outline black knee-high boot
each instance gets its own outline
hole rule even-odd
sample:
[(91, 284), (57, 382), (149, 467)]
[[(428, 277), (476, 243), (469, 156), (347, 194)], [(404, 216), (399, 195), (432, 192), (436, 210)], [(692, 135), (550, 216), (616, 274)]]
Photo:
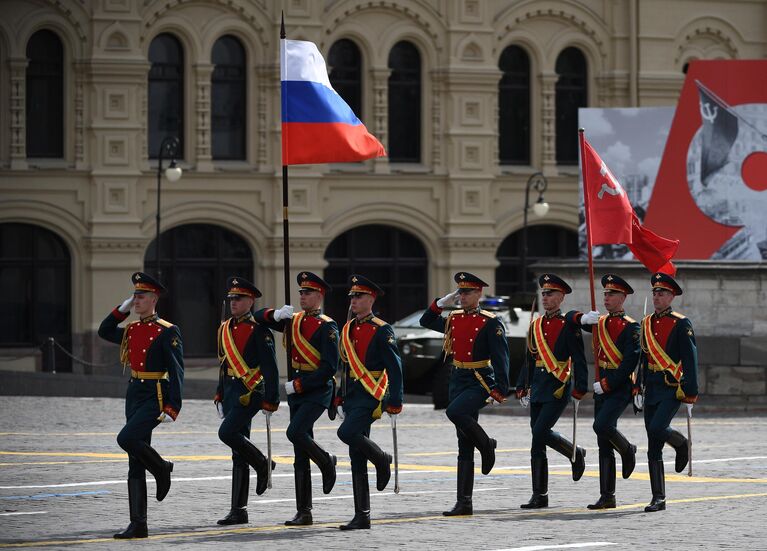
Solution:
[(522, 504), (520, 508), (527, 509), (545, 508), (548, 507), (548, 465), (547, 458), (537, 456), (531, 458), (532, 479), (533, 493), (530, 501), (526, 504)]
[(587, 509), (607, 509), (616, 507), (615, 493), (616, 477), (616, 461), (614, 456), (599, 456), (600, 491), (600, 496), (596, 503), (587, 505)]
[[(570, 460), (572, 460), (573, 444), (563, 436), (557, 433), (553, 433), (551, 440), (550, 447), (565, 456)], [(586, 452), (584, 448), (578, 446), (576, 452), (576, 458), (574, 463), (572, 463), (572, 479), (577, 482), (582, 476), (585, 470), (585, 460)]]
[(148, 537), (147, 518), (147, 490), (145, 478), (128, 478), (128, 485), (130, 522), (126, 530), (120, 533), (114, 534), (114, 539), (121, 539), (144, 538)]
[(157, 501), (162, 501), (168, 493), (171, 485), (171, 473), (173, 470), (173, 463), (162, 458), (156, 450), (146, 443), (136, 451), (135, 456), (155, 478), (156, 482), (156, 497)]
[(352, 482), (353, 486), (355, 514), (352, 520), (347, 524), (340, 526), (340, 530), (370, 529), (370, 498), (367, 471), (361, 472), (352, 471)]
[(665, 510), (666, 506), (665, 495), (665, 478), (664, 465), (662, 460), (649, 460), (648, 462), (652, 495), (652, 499), (650, 504), (645, 507), (645, 512), (655, 512)]
[(295, 492), (297, 513), (292, 519), (285, 522), (285, 526), (303, 526), (312, 525), (313, 521), (311, 512), (312, 508), (311, 470), (309, 466), (300, 466), (294, 465)]
[(230, 511), (224, 518), (217, 521), (217, 524), (222, 525), (244, 524), (248, 522), (247, 506), (249, 490), (249, 477), (250, 473), (248, 465), (236, 464), (232, 468), (232, 486), (231, 507)]
[(376, 487), (378, 491), (382, 491), (386, 488), (391, 476), (391, 468), (392, 456), (384, 451), (373, 441), (362, 434), (357, 441), (357, 447), (376, 468)]
[(473, 515), (473, 510), (472, 498), (474, 481), (474, 462), (469, 460), (459, 460), (457, 464), (457, 502), (451, 510), (442, 512), (444, 516)]
[(622, 464), (622, 478), (628, 479), (634, 470), (636, 462), (636, 446), (630, 443), (623, 434), (616, 430), (614, 435), (609, 438), (609, 442), (620, 455)]

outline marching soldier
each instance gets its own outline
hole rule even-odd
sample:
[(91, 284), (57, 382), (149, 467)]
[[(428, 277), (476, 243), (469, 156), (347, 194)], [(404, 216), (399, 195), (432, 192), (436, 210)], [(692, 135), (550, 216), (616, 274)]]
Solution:
[[(162, 502), (170, 488), (173, 463), (162, 458), (151, 445), (152, 430), (162, 422), (174, 422), (181, 408), (184, 371), (181, 335), (178, 327), (160, 318), (155, 311), (159, 295), (167, 290), (157, 281), (143, 272), (135, 272), (131, 278), (135, 292), (104, 319), (97, 332), (101, 338), (120, 345), (120, 359), (124, 366), (130, 366), (131, 374), (126, 396), (126, 424), (117, 436), (117, 442), (129, 455), (128, 487), (130, 522), (126, 530), (113, 536), (117, 539), (148, 538), (146, 470), (156, 479), (156, 499)], [(117, 326), (129, 316), (132, 307), (140, 319), (122, 328)]]
[(588, 509), (600, 509), (615, 508), (616, 464), (614, 450), (620, 454), (622, 463), (622, 477), (627, 480), (634, 470), (636, 458), (636, 446), (630, 443), (622, 433), (617, 430), (617, 421), (632, 399), (632, 378), (639, 356), (640, 349), (639, 324), (633, 319), (626, 315), (623, 306), (628, 294), (633, 294), (634, 290), (626, 281), (614, 274), (607, 274), (600, 279), (604, 290), (604, 306), (609, 314), (600, 316), (598, 310), (584, 314), (574, 311), (567, 314), (566, 318), (582, 326), (584, 330), (591, 332), (596, 342), (595, 346), (596, 380), (593, 384), (595, 405), (593, 429), (597, 435), (599, 450), (600, 496), (596, 503), (587, 505)]
[(644, 407), (644, 416), (648, 439), (648, 459), (652, 496), (651, 502), (645, 509), (646, 513), (665, 510), (665, 477), (662, 450), (666, 442), (676, 450), (675, 469), (678, 473), (683, 471), (689, 460), (688, 440), (679, 432), (669, 427), (682, 402), (690, 412), (698, 396), (697, 350), (692, 325), (689, 319), (670, 308), (674, 297), (682, 294), (682, 289), (672, 277), (663, 273), (655, 273), (651, 278), (654, 312), (642, 319), (641, 336), (641, 346), (644, 353), (641, 364), (641, 377), (645, 393), (635, 395), (635, 405), (639, 408)]
[(333, 381), (338, 365), (338, 329), (334, 320), (321, 313), (322, 300), (331, 287), (315, 273), (303, 272), (298, 275), (297, 280), (299, 286), (301, 313), (293, 314), (293, 306), (286, 305), (279, 309), (263, 309), (255, 313), (255, 320), (281, 332), (290, 331), (291, 359), (290, 375), (285, 385), (290, 411), (290, 422), (286, 432), (288, 439), (294, 444), (294, 475), (297, 512), (293, 519), (284, 523), (289, 526), (312, 525), (312, 504), (310, 458), (321, 469), (323, 483), (323, 492), (329, 495), (336, 481), (336, 456), (322, 449), (313, 438), (313, 426), (324, 410), (330, 408), (333, 397)]
[[(445, 334), (444, 347), (446, 355), (452, 355), (452, 367), (449, 388), (450, 402), (445, 413), (455, 426), (458, 440), (457, 477), (457, 502), (451, 510), (443, 512), (444, 516), (473, 515), (472, 499), (474, 476), (474, 447), (480, 452), (482, 460), (482, 474), (488, 474), (494, 465), (496, 440), (489, 437), (478, 423), (479, 412), (490, 400), (500, 403), (504, 402), (508, 390), (509, 350), (503, 323), (493, 313), (479, 309), (482, 289), (489, 285), (476, 276), (467, 272), (460, 272), (453, 276), (459, 288), (440, 299), (435, 299), (419, 320), (422, 326)], [(441, 315), (444, 308), (455, 304), (456, 298), (460, 300), (461, 309), (450, 312), (446, 321)]]
[(367, 460), (375, 465), (378, 492), (384, 490), (391, 476), (390, 464), (393, 458), (369, 438), (371, 424), (381, 417), (383, 411), (395, 416), (401, 412), (403, 388), (401, 364), (393, 331), (390, 325), (372, 314), (372, 307), (377, 297), (383, 295), (382, 289), (372, 281), (360, 275), (352, 275), (350, 281), (351, 313), (354, 317), (346, 323), (341, 332), (340, 352), (344, 370), (342, 385), (345, 389), (342, 400), (344, 419), (338, 430), (338, 437), (348, 445), (351, 462), (355, 512), (353, 519), (347, 524), (340, 526), (341, 530), (370, 529), (370, 500), (367, 470)]
[[(545, 274), (538, 278), (545, 315), (532, 322), (527, 343), (529, 369), (520, 371), (516, 393), (523, 407), (530, 407), (532, 435), (531, 460), (533, 493), (529, 502), (520, 506), (524, 509), (548, 507), (548, 464), (546, 454), (547, 445), (571, 460), (573, 453), (573, 443), (552, 429), (568, 404), (570, 397), (579, 401), (587, 391), (587, 369), (580, 330), (565, 321), (560, 309), (565, 295), (571, 293), (573, 289), (563, 280), (554, 274)], [(572, 468), (572, 478), (576, 481), (581, 478), (585, 469), (585, 449), (577, 447)]]
[(228, 297), (232, 316), (220, 325), (217, 336), (220, 371), (219, 383), (214, 401), (222, 421), (218, 433), (220, 440), (232, 449), (232, 493), (230, 513), (216, 522), (220, 525), (244, 524), (248, 522), (247, 504), (249, 491), (249, 465), (257, 473), (256, 494), (261, 495), (266, 490), (270, 468), (274, 470), (274, 461), (270, 466), (268, 460), (249, 438), (252, 419), (261, 409), (266, 413), (276, 411), (279, 403), (279, 380), (272, 333), (267, 327), (256, 322), (253, 317), (252, 310), (256, 299), (262, 296), (260, 291), (250, 282), (240, 277), (230, 277), (227, 281)]

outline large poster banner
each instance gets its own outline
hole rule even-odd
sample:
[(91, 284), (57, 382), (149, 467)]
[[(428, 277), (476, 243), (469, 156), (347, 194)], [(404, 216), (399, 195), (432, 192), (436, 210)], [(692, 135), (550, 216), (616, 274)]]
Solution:
[[(767, 260), (767, 162), (767, 60), (714, 60), (691, 62), (670, 127), (664, 126), (672, 108), (610, 109), (581, 109), (581, 124), (586, 130), (586, 135), (624, 187), (634, 192), (629, 197), (637, 213), (648, 228), (664, 236), (681, 240), (676, 259), (749, 260)], [(631, 258), (625, 247), (606, 246), (599, 254), (604, 258)], [(652, 176), (653, 153), (665, 131), (669, 134), (662, 149), (656, 176)], [(594, 136), (594, 130), (600, 134), (600, 125), (605, 136)], [(606, 132), (605, 120), (612, 132)]]

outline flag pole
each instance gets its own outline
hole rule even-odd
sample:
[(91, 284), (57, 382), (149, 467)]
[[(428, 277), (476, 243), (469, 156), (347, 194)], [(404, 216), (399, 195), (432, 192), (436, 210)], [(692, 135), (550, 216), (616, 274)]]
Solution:
[[(287, 151), (288, 141), (286, 138), (286, 125), (282, 125), (282, 145), (283, 149), (282, 153), (283, 157), (282, 174), (282, 198), (283, 232), (284, 274), (284, 286), (285, 304), (290, 304), (290, 261), (288, 199), (288, 160)], [(286, 321), (283, 333), (285, 337), (286, 362), (286, 372), (288, 381), (292, 380), (291, 353), (292, 321), (290, 324)], [(281, 98), (281, 103), (283, 118), (286, 113), (287, 109), (286, 87), (282, 89)], [(281, 12), (281, 18), (280, 39), (285, 41), (286, 37), (284, 19), (284, 12)], [(287, 59), (281, 59), (281, 71), (286, 69), (285, 64)]]
[[(585, 153), (585, 136), (583, 127), (578, 129), (581, 160), (581, 169), (583, 181), (583, 186), (585, 217), (587, 248), (589, 277), (591, 308), (592, 312), (596, 309), (593, 262), (592, 241), (590, 219), (589, 197)], [(594, 356), (594, 361), (595, 381), (599, 381), (598, 353), (597, 348), (597, 338), (598, 326), (596, 331), (592, 331), (592, 348)]]

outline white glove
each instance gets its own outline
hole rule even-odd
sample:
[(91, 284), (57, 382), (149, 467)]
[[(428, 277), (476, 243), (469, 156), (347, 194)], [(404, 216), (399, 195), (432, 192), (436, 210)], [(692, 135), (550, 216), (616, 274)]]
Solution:
[(530, 404), (530, 397), (526, 395), (519, 399), (520, 405), (524, 408), (528, 408)]
[(345, 416), (342, 405), (338, 405), (340, 406), (337, 406), (337, 415), (342, 421), (345, 417)]
[(604, 390), (603, 390), (600, 382), (596, 380), (593, 384), (594, 393), (599, 395), (604, 394)]
[(174, 419), (169, 415), (164, 412), (162, 412), (158, 419), (161, 423), (169, 423), (174, 422)]
[(285, 390), (288, 396), (289, 395), (296, 393), (296, 391), (292, 381), (287, 381), (284, 385)]
[(218, 415), (220, 419), (224, 419), (225, 415), (223, 406), (222, 402), (218, 401), (214, 402), (217, 412)]
[(633, 397), (634, 402), (634, 406), (640, 411), (643, 407), (643, 396), (640, 392)]
[(273, 312), (273, 316), (275, 321), (280, 321), (286, 319), (292, 318), (294, 311), (294, 307), (291, 305), (285, 305), (279, 309), (278, 309)]
[(121, 303), (122, 304), (118, 307), (118, 311), (125, 314), (125, 313), (129, 313), (132, 307), (134, 299), (134, 295), (131, 295), (131, 296)]
[(454, 305), (458, 294), (458, 289), (452, 292), (437, 300), (437, 305), (440, 309), (450, 305)]
[(691, 417), (694, 404), (692, 403), (685, 403), (685, 405), (688, 411), (688, 415)]
[(580, 322), (581, 325), (593, 325), (598, 323), (599, 319), (599, 315), (600, 315), (598, 311), (591, 311), (582, 315)]

